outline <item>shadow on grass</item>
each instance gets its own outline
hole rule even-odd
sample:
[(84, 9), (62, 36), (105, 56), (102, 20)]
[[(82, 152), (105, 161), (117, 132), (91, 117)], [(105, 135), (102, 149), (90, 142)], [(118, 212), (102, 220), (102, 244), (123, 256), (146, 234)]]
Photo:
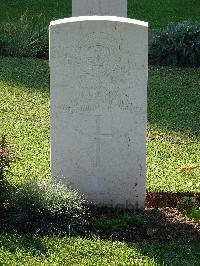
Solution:
[(45, 254), (47, 251), (46, 247), (42, 241), (42, 240), (40, 237), (32, 235), (26, 235), (20, 234), (22, 235), (16, 234), (7, 234), (0, 237), (0, 246), (4, 249), (11, 253), (15, 253), (18, 249), (22, 250), (26, 253), (32, 253), (30, 254), (34, 256), (37, 255)]
[[(177, 265), (199, 265), (200, 244), (200, 227), (197, 228), (197, 224), (186, 219), (183, 214), (172, 208), (165, 208), (161, 209), (147, 209), (142, 213), (143, 217), (143, 222), (134, 228), (130, 228), (127, 223), (127, 227), (118, 228), (118, 230), (112, 230), (112, 223), (109, 223), (109, 229), (104, 231), (103, 227), (93, 233), (105, 240), (112, 239), (112, 241), (125, 241), (129, 248), (133, 248), (133, 252), (136, 250), (143, 256), (150, 258), (155, 262), (155, 265), (164, 265), (168, 266)], [(120, 214), (114, 210), (110, 212), (109, 208), (96, 211), (96, 218), (103, 216), (107, 219), (115, 217)]]
[(196, 135), (200, 135), (200, 89), (199, 68), (181, 68), (159, 67), (154, 66), (150, 68), (149, 75), (148, 98), (148, 122), (153, 126), (163, 129), (183, 133)]
[(5, 58), (0, 58), (0, 82), (3, 81), (3, 83), (7, 84), (13, 87), (17, 87), (19, 89), (32, 90), (39, 91), (43, 92), (46, 96), (49, 96), (49, 68), (48, 61), (46, 60), (34, 59), (23, 58), (19, 58), (3, 57)]
[(196, 266), (200, 265), (199, 264), (200, 245), (191, 244), (171, 243), (169, 244), (142, 244), (136, 245), (137, 248), (141, 255), (146, 256), (152, 259), (156, 262), (156, 265), (175, 266), (180, 266), (178, 265), (187, 266), (191, 265)]

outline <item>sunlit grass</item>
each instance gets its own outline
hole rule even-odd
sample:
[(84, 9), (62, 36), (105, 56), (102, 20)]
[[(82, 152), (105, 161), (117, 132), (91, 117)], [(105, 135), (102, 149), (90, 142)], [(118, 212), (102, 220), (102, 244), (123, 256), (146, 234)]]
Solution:
[[(148, 190), (179, 191), (200, 191), (199, 185), (200, 177), (200, 111), (200, 92), (199, 69), (184, 68), (180, 69), (164, 67), (152, 67), (149, 72), (148, 103), (148, 138), (147, 145), (148, 149), (147, 160), (147, 186)], [(178, 170), (186, 164), (190, 164), (194, 166), (183, 171)]]
[(48, 63), (47, 61), (19, 59), (9, 59), (8, 58), (0, 60), (0, 97), (1, 99), (0, 114), (1, 133), (8, 135), (9, 142), (13, 144), (16, 158), (16, 163), (14, 164), (10, 175), (13, 182), (20, 182), (26, 179), (30, 179), (38, 177), (45, 177), (49, 176), (50, 170), (50, 148), (49, 131), (50, 127), (49, 116), (49, 99), (48, 76)]

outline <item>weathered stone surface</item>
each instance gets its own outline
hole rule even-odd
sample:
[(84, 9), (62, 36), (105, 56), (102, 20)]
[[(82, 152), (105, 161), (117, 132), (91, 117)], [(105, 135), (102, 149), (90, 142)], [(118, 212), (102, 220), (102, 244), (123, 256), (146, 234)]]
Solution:
[(127, 17), (127, 0), (72, 0), (72, 16), (76, 17), (77, 16), (81, 16), (98, 15), (126, 17)]
[(143, 208), (145, 197), (146, 153), (146, 128), (147, 106), (147, 60), (148, 48), (147, 44), (148, 28), (147, 23), (126, 18), (90, 16), (59, 20), (50, 23), (50, 55), (51, 95), (51, 165), (52, 175), (78, 189), (93, 203), (132, 208)]

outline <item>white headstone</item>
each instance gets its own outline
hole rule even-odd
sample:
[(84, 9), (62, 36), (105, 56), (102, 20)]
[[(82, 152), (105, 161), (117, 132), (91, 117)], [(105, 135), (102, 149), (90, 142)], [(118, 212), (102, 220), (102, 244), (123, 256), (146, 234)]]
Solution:
[(111, 205), (115, 207), (143, 208), (145, 199), (146, 147), (147, 90), (148, 52), (147, 41), (148, 37), (148, 23), (125, 18), (95, 16), (93, 17), (82, 17), (65, 19), (51, 22), (50, 27), (50, 59), (51, 95), (51, 165), (52, 175), (80, 190), (91, 202), (101, 205)]
[(77, 16), (82, 16), (97, 15), (126, 17), (127, 17), (127, 0), (72, 0), (72, 16), (76, 17)]

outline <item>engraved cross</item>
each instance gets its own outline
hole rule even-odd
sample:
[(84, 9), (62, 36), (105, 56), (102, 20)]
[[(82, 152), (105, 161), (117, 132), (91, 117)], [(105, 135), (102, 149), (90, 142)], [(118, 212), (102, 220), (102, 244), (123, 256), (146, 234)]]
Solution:
[(101, 130), (101, 115), (96, 115), (96, 130), (95, 134), (96, 148), (96, 160), (95, 164), (96, 167), (100, 166), (100, 161), (101, 145), (101, 141), (102, 137), (111, 137), (114, 135), (112, 134), (106, 133), (102, 133)]

